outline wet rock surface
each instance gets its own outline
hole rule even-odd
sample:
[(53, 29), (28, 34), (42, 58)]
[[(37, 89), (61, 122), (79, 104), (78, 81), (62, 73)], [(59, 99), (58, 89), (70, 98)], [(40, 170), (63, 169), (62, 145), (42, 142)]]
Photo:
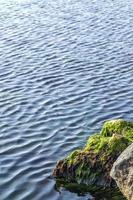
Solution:
[(111, 176), (116, 182), (118, 186), (122, 192), (128, 200), (133, 200), (133, 143), (128, 147), (127, 147), (125, 151), (120, 155), (114, 164), (112, 169), (111, 172)]

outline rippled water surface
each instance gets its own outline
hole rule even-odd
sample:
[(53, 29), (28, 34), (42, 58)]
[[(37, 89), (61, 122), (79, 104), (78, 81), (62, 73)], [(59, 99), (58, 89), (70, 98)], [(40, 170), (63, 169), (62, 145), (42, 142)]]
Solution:
[(79, 146), (83, 146), (87, 137), (91, 134), (100, 130), (103, 121), (114, 118), (124, 118), (128, 120), (133, 120), (133, 5), (132, 0), (66, 0), (0, 0), (0, 115), (0, 200), (66, 200), (70, 199), (79, 200), (89, 200), (89, 195), (82, 197), (64, 190), (63, 188), (59, 193), (55, 188), (55, 182), (50, 176), (57, 160), (64, 157), (69, 152)]

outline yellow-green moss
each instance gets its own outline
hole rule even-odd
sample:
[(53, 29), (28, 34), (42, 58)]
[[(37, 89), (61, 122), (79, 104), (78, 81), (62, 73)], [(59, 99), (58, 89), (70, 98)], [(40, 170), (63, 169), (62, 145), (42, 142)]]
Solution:
[(132, 122), (128, 122), (121, 119), (117, 119), (119, 120), (112, 120), (105, 122), (100, 133), (95, 134), (89, 137), (85, 146), (82, 150), (76, 150), (71, 153), (66, 159), (66, 162), (70, 164), (76, 163), (79, 157), (79, 153), (84, 152), (88, 152), (93, 151), (93, 153), (102, 155), (101, 156), (101, 160), (103, 160), (104, 155), (105, 156), (118, 154), (122, 152), (132, 141), (133, 143), (133, 124)]
[(114, 134), (118, 134), (129, 137), (130, 139), (130, 136), (132, 140), (133, 138), (133, 122), (128, 122), (124, 120), (120, 119), (116, 119), (118, 120), (112, 120), (105, 122), (103, 126), (101, 131), (101, 135), (103, 135), (105, 137), (112, 136)]
[(71, 164), (76, 162), (77, 161), (77, 157), (81, 151), (82, 150), (75, 150), (69, 154), (68, 157), (65, 158), (65, 160), (68, 164), (69, 163), (70, 166)]
[(109, 138), (103, 137), (103, 136), (99, 134), (95, 134), (91, 136), (90, 136), (88, 140), (86, 145), (85, 146), (84, 151), (88, 151), (92, 150), (95, 152), (93, 153), (98, 153), (99, 151), (100, 150), (104, 148), (108, 145), (109, 141)]
[(98, 135), (94, 135), (89, 138), (86, 145), (84, 149), (84, 151), (88, 151), (93, 150), (93, 152), (98, 154), (100, 152), (104, 152), (102, 153), (108, 155), (110, 154), (118, 152), (118, 153), (123, 151), (130, 143), (131, 142), (130, 139), (126, 138), (127, 137), (117, 135), (117, 133), (115, 136), (115, 134), (111, 137), (105, 137), (99, 134), (99, 137)]

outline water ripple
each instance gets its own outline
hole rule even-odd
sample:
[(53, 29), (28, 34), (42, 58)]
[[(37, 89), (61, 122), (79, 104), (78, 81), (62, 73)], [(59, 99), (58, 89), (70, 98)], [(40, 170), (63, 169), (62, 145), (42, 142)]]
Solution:
[(0, 186), (1, 200), (40, 200), (44, 199), (48, 200), (85, 199), (91, 199), (90, 193), (83, 196), (78, 196), (63, 189), (56, 191), (54, 180), (50, 176), (57, 160), (64, 157), (72, 150), (84, 145), (86, 139), (91, 134), (99, 131), (103, 122), (108, 119), (119, 118), (124, 118), (128, 120), (132, 120), (133, 107), (132, 103), (133, 97), (133, 36), (133, 5), (131, 0), (101, 1), (95, 0), (89, 1), (69, 0), (71, 1), (58, 0), (56, 1), (50, 0), (46, 2), (42, 0), (37, 1), (33, 0), (0, 0), (0, 7), (0, 101), (0, 180)]

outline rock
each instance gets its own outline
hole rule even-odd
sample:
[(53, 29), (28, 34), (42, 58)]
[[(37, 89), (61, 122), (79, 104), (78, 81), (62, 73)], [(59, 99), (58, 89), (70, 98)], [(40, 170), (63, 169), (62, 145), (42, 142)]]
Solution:
[(118, 157), (133, 141), (133, 122), (128, 122), (121, 119), (113, 120), (105, 122), (102, 129), (100, 133), (90, 136), (84, 148), (82, 149), (78, 149), (69, 154), (67, 157), (62, 160), (58, 161), (56, 166), (53, 172), (53, 176), (59, 179), (63, 179), (68, 182), (74, 182), (80, 184), (93, 185), (97, 186), (110, 187), (116, 187), (116, 183), (110, 176), (110, 171), (114, 163)]
[(125, 196), (129, 200), (133, 200), (133, 143), (128, 147), (127, 147), (125, 151), (121, 154), (115, 162), (111, 171), (111, 176), (116, 182), (121, 191)]

